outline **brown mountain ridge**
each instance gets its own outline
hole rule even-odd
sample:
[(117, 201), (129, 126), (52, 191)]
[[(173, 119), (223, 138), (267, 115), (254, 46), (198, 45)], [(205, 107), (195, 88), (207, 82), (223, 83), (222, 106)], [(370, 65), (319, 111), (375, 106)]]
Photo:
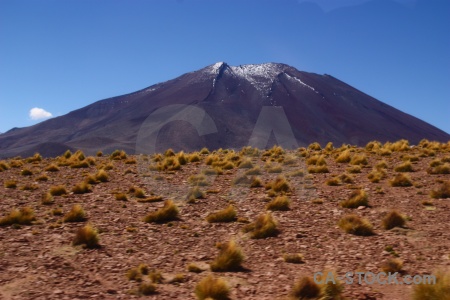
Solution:
[[(289, 149), (307, 145), (313, 142), (326, 143), (364, 145), (371, 140), (388, 141), (406, 139), (415, 145), (423, 138), (444, 142), (450, 140), (449, 134), (419, 119), (398, 110), (372, 97), (329, 75), (322, 75), (300, 71), (288, 65), (276, 63), (234, 66), (220, 62), (162, 83), (156, 84), (136, 92), (99, 101), (69, 113), (26, 128), (16, 128), (0, 135), (0, 157), (29, 156), (36, 152), (46, 156), (60, 155), (67, 149), (80, 149), (91, 155), (99, 150), (110, 152), (116, 149), (123, 149), (131, 153), (148, 151), (148, 139), (155, 145), (154, 151), (168, 149), (191, 151), (206, 147), (210, 149), (227, 148), (238, 148), (250, 144), (261, 148), (270, 147), (276, 142)], [(171, 109), (165, 114), (157, 115), (163, 108), (188, 108), (184, 116), (167, 123), (174, 113)], [(161, 129), (152, 135), (147, 130)]]

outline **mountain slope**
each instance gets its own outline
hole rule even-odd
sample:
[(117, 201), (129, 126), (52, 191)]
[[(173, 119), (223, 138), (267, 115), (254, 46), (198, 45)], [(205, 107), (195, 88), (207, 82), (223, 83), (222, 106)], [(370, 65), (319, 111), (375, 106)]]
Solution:
[(268, 146), (277, 139), (282, 139), (283, 130), (295, 137), (295, 146), (301, 146), (316, 141), (323, 144), (330, 141), (336, 144), (348, 143), (362, 145), (371, 140), (392, 141), (404, 138), (414, 144), (423, 138), (441, 141), (450, 141), (450, 135), (420, 120), (375, 99), (331, 76), (298, 71), (288, 65), (272, 63), (256, 65), (229, 66), (225, 62), (212, 65), (136, 92), (99, 101), (59, 117), (54, 118), (30, 127), (16, 129), (0, 135), (0, 156), (29, 155), (38, 150), (44, 155), (54, 155), (66, 148), (81, 149), (89, 153), (101, 150), (108, 152), (118, 148), (133, 153), (136, 148), (136, 141), (145, 140), (148, 136), (138, 136), (140, 129), (145, 122), (153, 121), (152, 128), (157, 127), (153, 113), (169, 105), (193, 105), (205, 111), (210, 120), (206, 135), (199, 136), (197, 130), (187, 121), (178, 120), (162, 126), (157, 140), (153, 141), (158, 151), (171, 147), (175, 149), (194, 150), (202, 147), (219, 148), (241, 147), (248, 144), (263, 107), (270, 108), (259, 120), (264, 137), (253, 136), (252, 142), (266, 147), (268, 131), (281, 122), (279, 116), (287, 118), (287, 123), (271, 137)]

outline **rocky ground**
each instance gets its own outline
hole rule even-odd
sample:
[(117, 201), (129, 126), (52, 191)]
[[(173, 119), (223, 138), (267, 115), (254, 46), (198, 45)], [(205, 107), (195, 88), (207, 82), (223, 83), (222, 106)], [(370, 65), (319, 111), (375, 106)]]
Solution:
[[(334, 159), (347, 148), (298, 151), (249, 153), (235, 156), (221, 152), (217, 157), (227, 157), (235, 166), (229, 170), (223, 170), (223, 174), (206, 176), (207, 185), (200, 186), (206, 198), (186, 201), (187, 193), (193, 187), (188, 178), (212, 167), (206, 164), (209, 154), (199, 154), (200, 161), (187, 163), (178, 170), (156, 171), (152, 157), (117, 156), (115, 160), (108, 156), (85, 158), (88, 166), (73, 168), (75, 158), (33, 159), (9, 159), (0, 163), (0, 217), (7, 217), (12, 210), (30, 206), (36, 216), (30, 225), (6, 224), (0, 227), (0, 299), (131, 299), (141, 297), (152, 299), (196, 299), (194, 291), (198, 282), (209, 274), (225, 279), (229, 286), (231, 299), (287, 299), (297, 279), (325, 270), (334, 270), (338, 275), (360, 271), (380, 272), (383, 264), (396, 256), (403, 261), (402, 276), (430, 274), (439, 268), (448, 269), (450, 265), (450, 199), (431, 198), (429, 194), (450, 180), (450, 174), (430, 174), (430, 165), (443, 166), (450, 157), (450, 146), (432, 144), (398, 149), (392, 144), (378, 149), (348, 148), (351, 158), (358, 155), (366, 157), (367, 163), (348, 162), (338, 163)], [(266, 211), (266, 204), (271, 200), (265, 187), (250, 187), (244, 184), (233, 184), (233, 180), (249, 170), (238, 166), (243, 160), (250, 160), (253, 166), (260, 166), (263, 185), (281, 175), (290, 183), (290, 210), (271, 212), (280, 231), (277, 236), (253, 240), (241, 228)], [(412, 299), (413, 287), (409, 285), (354, 284), (344, 284), (343, 296), (349, 299)], [(210, 272), (209, 263), (220, 253), (215, 244), (234, 239), (245, 255), (241, 270), (230, 272)], [(139, 293), (139, 282), (127, 279), (127, 271), (144, 263), (149, 269), (162, 274), (162, 281), (156, 285), (156, 294), (144, 296)], [(373, 224), (375, 236), (358, 236), (344, 232), (337, 224), (346, 214), (356, 214), (367, 219)], [(162, 207), (165, 199), (173, 199), (180, 212), (178, 220), (165, 223), (145, 223), (142, 218)], [(88, 223), (98, 230), (100, 247), (92, 249), (72, 245), (76, 230)], [(414, 184), (408, 187), (392, 187), (389, 182), (398, 172), (393, 169), (410, 158), (414, 172), (407, 172)], [(209, 223), (204, 219), (210, 213), (227, 207), (230, 202), (236, 207), (238, 220), (230, 223)], [(91, 192), (80, 194), (73, 193), (72, 188), (103, 168), (108, 173), (108, 181), (92, 184)], [(348, 198), (353, 191), (362, 189), (367, 193), (369, 205), (352, 209), (340, 207), (340, 202)], [(381, 221), (392, 208), (404, 215), (407, 225), (387, 230), (381, 226)], [(81, 222), (64, 222), (64, 216), (76, 204), (80, 204), (86, 213), (86, 220)], [(308, 159), (323, 154), (329, 173), (308, 173), (307, 169), (313, 165)], [(385, 176), (378, 182), (371, 182), (367, 176), (380, 161), (386, 161)], [(41, 201), (53, 186), (64, 185), (68, 194), (50, 197), (46, 205)], [(326, 181), (344, 173), (351, 174), (352, 182), (329, 186)], [(297, 264), (284, 262), (283, 254), (302, 253), (305, 263)], [(144, 189), (146, 198), (138, 198), (129, 192), (130, 186)], [(265, 167), (268, 160), (273, 160), (272, 167), (279, 165), (282, 173), (269, 173)], [(186, 266), (193, 263), (205, 271), (199, 273), (189, 272)], [(347, 173), (348, 169), (360, 165), (360, 173)], [(127, 194), (127, 201), (115, 199), (118, 193)], [(59, 170), (45, 171), (50, 164), (55, 164)], [(294, 171), (304, 171), (303, 176), (294, 176)], [(152, 196), (162, 196), (162, 201), (153, 201)]]

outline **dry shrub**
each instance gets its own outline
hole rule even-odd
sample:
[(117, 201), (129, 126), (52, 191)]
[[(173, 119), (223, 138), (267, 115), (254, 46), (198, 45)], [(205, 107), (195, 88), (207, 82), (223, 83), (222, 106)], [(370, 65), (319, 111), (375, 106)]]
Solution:
[(361, 236), (369, 236), (374, 234), (373, 227), (371, 223), (367, 220), (359, 217), (360, 216), (354, 215), (349, 215), (345, 216), (339, 220), (338, 226), (342, 229), (347, 233), (356, 235)]
[(257, 219), (253, 222), (244, 226), (243, 231), (247, 233), (250, 233), (250, 237), (254, 239), (260, 239), (268, 237), (276, 236), (279, 232), (277, 228), (277, 224), (270, 213), (266, 213), (261, 215), (257, 217)]
[(351, 158), (350, 152), (347, 148), (347, 150), (345, 150), (338, 155), (335, 160), (338, 163), (346, 163), (350, 162)]
[(313, 156), (312, 156), (306, 160), (307, 165), (314, 165), (319, 166), (326, 165), (326, 161), (323, 155), (315, 155)]
[(368, 163), (368, 161), (366, 155), (362, 154), (356, 154), (351, 158), (350, 163), (352, 165), (367, 165)]
[(116, 150), (112, 152), (110, 156), (110, 159), (116, 160), (120, 160), (128, 158), (127, 157), (127, 155), (125, 151), (123, 150)]
[(283, 260), (288, 263), (299, 264), (305, 263), (304, 262), (304, 257), (303, 255), (299, 253), (294, 253), (296, 254), (284, 254), (283, 256)]
[(368, 197), (367, 193), (364, 190), (360, 189), (362, 190), (357, 190), (353, 191), (348, 199), (341, 202), (340, 205), (345, 208), (357, 208), (360, 206), (368, 206)]
[(450, 300), (450, 272), (439, 271), (434, 274), (436, 281), (431, 283), (427, 282), (423, 282), (419, 284), (413, 286), (413, 300), (422, 300), (426, 299), (435, 300)]
[(241, 265), (244, 259), (244, 256), (241, 249), (233, 239), (227, 243), (221, 244), (219, 248), (220, 250), (219, 254), (214, 261), (210, 265), (212, 272), (219, 272), (236, 271), (241, 269), (242, 267)]
[(142, 282), (139, 286), (138, 290), (139, 294), (147, 296), (147, 295), (151, 295), (156, 293), (157, 291), (156, 286), (154, 283), (148, 282)]
[(325, 165), (321, 165), (323, 166), (309, 166), (308, 168), (308, 172), (311, 173), (329, 173), (329, 170), (327, 166)]
[(128, 199), (127, 195), (124, 193), (115, 193), (114, 195), (116, 200), (125, 201), (129, 200)]
[(230, 222), (236, 221), (237, 212), (236, 211), (233, 205), (230, 204), (227, 208), (212, 213), (208, 215), (206, 219), (209, 223)]
[(278, 211), (286, 211), (290, 209), (290, 201), (288, 197), (286, 196), (277, 196), (277, 197), (267, 204), (266, 208), (267, 210)]
[(381, 268), (384, 272), (389, 273), (401, 272), (403, 265), (403, 261), (397, 258), (390, 258), (389, 260), (382, 264)]
[(95, 176), (96, 181), (105, 182), (107, 182), (109, 180), (109, 176), (105, 170), (102, 169), (98, 171)]
[(187, 270), (190, 272), (196, 273), (200, 273), (204, 271), (205, 271), (205, 270), (199, 267), (195, 264), (193, 263), (191, 263), (187, 265)]
[(374, 168), (367, 176), (369, 180), (373, 183), (377, 183), (379, 182), (386, 177), (386, 171), (385, 171), (382, 169), (378, 169)]
[(346, 169), (347, 172), (352, 174), (361, 173), (361, 167), (357, 165), (353, 165), (355, 166), (351, 166)]
[(205, 300), (209, 299), (220, 300), (230, 300), (230, 290), (227, 283), (223, 279), (219, 278), (209, 275), (201, 280), (195, 287), (195, 293), (198, 300)]
[(74, 246), (78, 245), (82, 245), (87, 248), (93, 249), (94, 248), (100, 248), (99, 241), (98, 231), (89, 224), (86, 225), (78, 229), (72, 243)]
[(382, 219), (382, 224), (383, 228), (387, 230), (391, 229), (395, 227), (403, 227), (405, 224), (405, 220), (401, 214), (394, 210), (390, 212)]
[(50, 193), (46, 193), (42, 195), (41, 202), (44, 205), (50, 205), (54, 203), (54, 199), (52, 195)]
[(450, 181), (444, 181), (439, 188), (430, 192), (430, 196), (437, 199), (440, 198), (444, 199), (445, 198), (450, 198)]
[(60, 185), (56, 186), (52, 186), (49, 191), (49, 193), (53, 196), (60, 196), (68, 194), (67, 193), (67, 191), (65, 187), (66, 186)]
[(394, 170), (397, 172), (414, 172), (414, 170), (410, 161), (405, 161), (405, 162), (395, 167)]
[(295, 283), (293, 288), (291, 292), (290, 291), (290, 296), (294, 298), (295, 299), (316, 299), (321, 295), (321, 291), (320, 287), (312, 278), (308, 277), (303, 277), (300, 279)]
[(188, 193), (186, 198), (188, 199), (186, 200), (204, 199), (206, 198), (206, 196), (204, 192), (200, 190), (201, 189), (197, 186), (196, 186), (192, 188), (191, 188)]
[(79, 183), (72, 188), (72, 192), (75, 194), (81, 194), (88, 193), (92, 192), (92, 186), (86, 182), (83, 182)]
[(64, 222), (81, 222), (86, 220), (86, 214), (81, 205), (77, 204), (75, 204), (72, 208), (64, 217)]
[(23, 169), (20, 174), (23, 176), (29, 176), (33, 175), (33, 172), (31, 170), (27, 169)]
[(318, 151), (322, 149), (319, 143), (315, 142), (313, 143), (311, 143), (308, 147), (308, 149)]
[(344, 174), (339, 175), (339, 180), (345, 183), (348, 183), (349, 184), (354, 182), (354, 180), (353, 176), (344, 173)]
[(254, 177), (254, 176), (251, 178), (252, 182), (250, 183), (250, 187), (252, 188), (261, 187), (263, 186), (261, 179), (258, 177)]
[(248, 186), (252, 183), (252, 179), (249, 177), (243, 174), (236, 177), (232, 180), (232, 185), (235, 185)]
[(450, 174), (450, 164), (448, 163), (444, 163), (444, 164), (436, 166), (437, 167), (432, 167), (428, 169), (427, 168), (427, 173), (435, 175), (436, 174)]
[(203, 174), (199, 174), (197, 175), (193, 175), (188, 178), (188, 182), (192, 185), (197, 186), (207, 186), (208, 184), (207, 179), (206, 181), (206, 176)]
[(259, 166), (256, 166), (248, 170), (243, 174), (247, 175), (261, 175), (262, 173), (262, 172)]
[(34, 214), (34, 210), (32, 208), (28, 207), (22, 207), (24, 208), (17, 209), (13, 209), (10, 213), (10, 214), (0, 219), (0, 226), (5, 226), (17, 224), (20, 225), (29, 225), (36, 219)]
[(266, 189), (270, 189), (274, 191), (276, 193), (286, 193), (291, 191), (291, 189), (290, 185), (286, 179), (286, 178), (282, 176), (278, 176), (275, 180), (276, 181), (271, 181), (266, 184), (265, 187)]
[(44, 169), (45, 171), (50, 172), (55, 172), (59, 171), (59, 169), (57, 165), (52, 163), (53, 164), (51, 164)]
[(5, 189), (6, 188), (16, 188), (17, 186), (17, 181), (13, 180), (8, 180), (4, 182)]
[(152, 222), (153, 223), (164, 223), (178, 219), (179, 212), (178, 208), (174, 203), (172, 200), (166, 200), (163, 207), (154, 212), (150, 213), (146, 216), (145, 215), (144, 221), (148, 223)]
[(411, 179), (408, 174), (405, 174), (402, 173), (398, 174), (393, 178), (389, 181), (390, 185), (394, 187), (408, 187), (413, 185), (413, 183)]

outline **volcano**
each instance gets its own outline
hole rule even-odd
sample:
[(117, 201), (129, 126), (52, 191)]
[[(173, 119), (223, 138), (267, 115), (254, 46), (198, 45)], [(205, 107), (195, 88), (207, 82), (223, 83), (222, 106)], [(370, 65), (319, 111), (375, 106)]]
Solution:
[(0, 157), (28, 156), (38, 152), (45, 156), (56, 156), (68, 149), (80, 149), (89, 154), (99, 151), (110, 152), (120, 148), (130, 153), (153, 151), (162, 151), (168, 148), (190, 151), (206, 147), (210, 149), (235, 148), (250, 145), (262, 148), (278, 144), (288, 148), (304, 146), (314, 142), (324, 143), (363, 145), (372, 140), (384, 142), (405, 139), (416, 145), (423, 138), (444, 142), (450, 140), (449, 134), (423, 121), (390, 106), (329, 75), (322, 75), (300, 71), (285, 64), (273, 63), (233, 66), (220, 62), (129, 94), (101, 100), (62, 116), (53, 118), (30, 127), (13, 129), (0, 135)]

